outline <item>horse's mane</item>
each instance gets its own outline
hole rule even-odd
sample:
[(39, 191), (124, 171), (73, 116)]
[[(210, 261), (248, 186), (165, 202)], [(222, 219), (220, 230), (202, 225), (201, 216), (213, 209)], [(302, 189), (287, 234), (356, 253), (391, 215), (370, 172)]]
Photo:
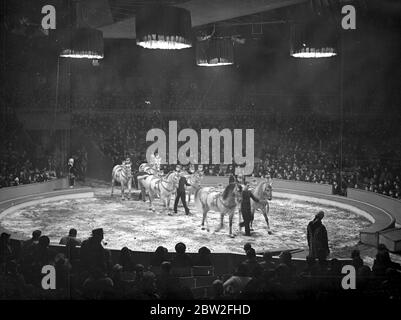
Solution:
[(223, 192), (222, 197), (224, 201), (228, 196), (229, 194), (233, 192), (233, 191), (236, 186), (236, 184), (232, 183), (227, 186)]
[(262, 181), (258, 184), (254, 190), (254, 194), (258, 195), (259, 194), (260, 194), (262, 186), (265, 186), (263, 185), (267, 183), (267, 182), (263, 180), (264, 181)]
[(165, 179), (168, 179), (169, 178), (171, 174), (175, 173), (177, 171), (172, 171), (174, 170), (170, 171), (166, 174)]

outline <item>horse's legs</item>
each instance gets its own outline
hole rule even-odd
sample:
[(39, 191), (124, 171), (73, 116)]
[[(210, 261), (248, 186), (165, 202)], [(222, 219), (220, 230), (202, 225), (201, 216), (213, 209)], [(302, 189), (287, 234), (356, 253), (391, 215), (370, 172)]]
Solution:
[(124, 189), (124, 184), (125, 183), (121, 182), (121, 199), (124, 200), (125, 200)]
[(209, 230), (207, 219), (207, 214), (208, 210), (207, 207), (203, 206), (203, 214), (202, 223), (201, 227), (202, 225), (202, 230), (206, 229), (205, 228), (204, 225), (206, 220), (206, 228), (208, 232)]
[(254, 216), (255, 212), (255, 208), (251, 210), (251, 214), (250, 227), (250, 231), (253, 231), (254, 230), (253, 227)]
[(216, 232), (222, 229), (223, 228), (224, 214), (222, 211), (220, 214), (220, 223), (219, 227), (214, 231)]
[(269, 206), (267, 203), (266, 208), (265, 206), (262, 210), (262, 213), (265, 219), (267, 226), (268, 234), (272, 234), (269, 223), (268, 215), (267, 215), (269, 211)]
[(151, 209), (154, 213), (155, 211), (155, 210), (153, 206), (153, 194), (151, 190), (149, 190), (149, 195), (150, 207), (150, 211)]
[(233, 218), (235, 213), (235, 209), (233, 210), (229, 213), (229, 236), (233, 238), (234, 236), (232, 232), (232, 230)]
[(128, 199), (131, 199), (131, 193), (132, 183), (132, 179), (131, 177), (128, 181)]
[(111, 198), (113, 196), (114, 182), (114, 178), (112, 178), (111, 187)]

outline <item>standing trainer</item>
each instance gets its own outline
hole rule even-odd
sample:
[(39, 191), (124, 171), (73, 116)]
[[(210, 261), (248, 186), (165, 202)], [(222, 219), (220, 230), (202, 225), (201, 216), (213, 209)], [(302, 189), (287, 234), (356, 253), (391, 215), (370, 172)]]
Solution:
[[(179, 200), (181, 199), (181, 201), (184, 207), (187, 216), (191, 214), (188, 207), (187, 206), (186, 201), (186, 197), (185, 186), (190, 186), (192, 185), (188, 183), (186, 178), (183, 176), (181, 176), (179, 180), (176, 196), (174, 204), (174, 213), (177, 213), (177, 208)], [(180, 171), (180, 167), (179, 164), (176, 168), (177, 171)]]
[(255, 202), (260, 203), (264, 203), (265, 201), (264, 200), (260, 200), (254, 196), (250, 190), (249, 191), (249, 186), (248, 182), (245, 182), (243, 192), (242, 190), (241, 211), (243, 219), (243, 220), (240, 224), (240, 228), (244, 227), (245, 225), (245, 234), (246, 236), (250, 236), (250, 223), (252, 219), (251, 208), (251, 203), (250, 199), (252, 198)]
[(325, 227), (322, 222), (324, 216), (324, 212), (320, 211), (311, 222), (310, 221), (307, 227), (307, 239), (309, 250), (309, 256), (312, 258), (316, 258), (325, 261), (330, 252), (328, 244), (328, 240), (327, 231)]

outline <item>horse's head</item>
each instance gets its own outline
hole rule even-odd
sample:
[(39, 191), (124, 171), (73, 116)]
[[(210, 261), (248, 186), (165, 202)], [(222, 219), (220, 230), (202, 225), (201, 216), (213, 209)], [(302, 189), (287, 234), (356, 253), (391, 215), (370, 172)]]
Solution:
[(267, 182), (266, 180), (264, 187), (263, 194), (263, 198), (267, 198), (270, 202), (272, 199), (272, 182)]
[(175, 187), (178, 185), (180, 177), (181, 177), (180, 173), (176, 171), (173, 171), (169, 173), (166, 178), (168, 182), (173, 184), (174, 188)]
[(132, 174), (131, 167), (131, 163), (125, 162), (123, 165), (124, 171), (125, 171), (127, 175), (131, 175)]

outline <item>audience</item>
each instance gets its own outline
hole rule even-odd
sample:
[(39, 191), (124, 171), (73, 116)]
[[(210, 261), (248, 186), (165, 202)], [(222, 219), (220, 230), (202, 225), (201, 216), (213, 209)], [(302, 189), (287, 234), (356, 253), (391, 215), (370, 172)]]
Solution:
[[(74, 264), (62, 251), (57, 252), (49, 247), (49, 238), (35, 229), (32, 239), (24, 242), (24, 250), (19, 250), (18, 241), (10, 240), (10, 235), (4, 232), (0, 238), (1, 260), (0, 267), (0, 299), (137, 299), (142, 300), (175, 299), (193, 299), (194, 295), (192, 291), (175, 271), (181, 268), (196, 265), (215, 267), (210, 257), (210, 249), (202, 246), (195, 255), (194, 264), (186, 252), (186, 246), (182, 242), (175, 244), (176, 253), (172, 262), (167, 261), (167, 248), (159, 246), (148, 264), (134, 264), (131, 250), (126, 247), (122, 248), (114, 263), (109, 251), (102, 248), (103, 228), (92, 230), (92, 236), (83, 242)], [(256, 299), (279, 300), (310, 299), (315, 301), (345, 297), (341, 288), (342, 272), (342, 262), (334, 258), (329, 261), (321, 259), (317, 262), (312, 256), (307, 257), (305, 269), (296, 266), (289, 251), (282, 251), (278, 258), (265, 251), (262, 258), (257, 256), (251, 245), (247, 243), (244, 247), (246, 260), (237, 265), (236, 273), (229, 275), (203, 276), (210, 279), (208, 295), (202, 297), (215, 300), (234, 299)], [(357, 269), (356, 279), (357, 290), (347, 293), (346, 298), (359, 297), (376, 297), (382, 299), (401, 299), (401, 280), (400, 265), (392, 261), (387, 248), (381, 244), (378, 248), (372, 271), (363, 261), (358, 250), (354, 250), (351, 255), (352, 263)], [(42, 265), (55, 265), (57, 289), (51, 292), (41, 289)], [(154, 272), (150, 271), (155, 265), (161, 267)], [(63, 241), (64, 245), (68, 247), (68, 241)]]

